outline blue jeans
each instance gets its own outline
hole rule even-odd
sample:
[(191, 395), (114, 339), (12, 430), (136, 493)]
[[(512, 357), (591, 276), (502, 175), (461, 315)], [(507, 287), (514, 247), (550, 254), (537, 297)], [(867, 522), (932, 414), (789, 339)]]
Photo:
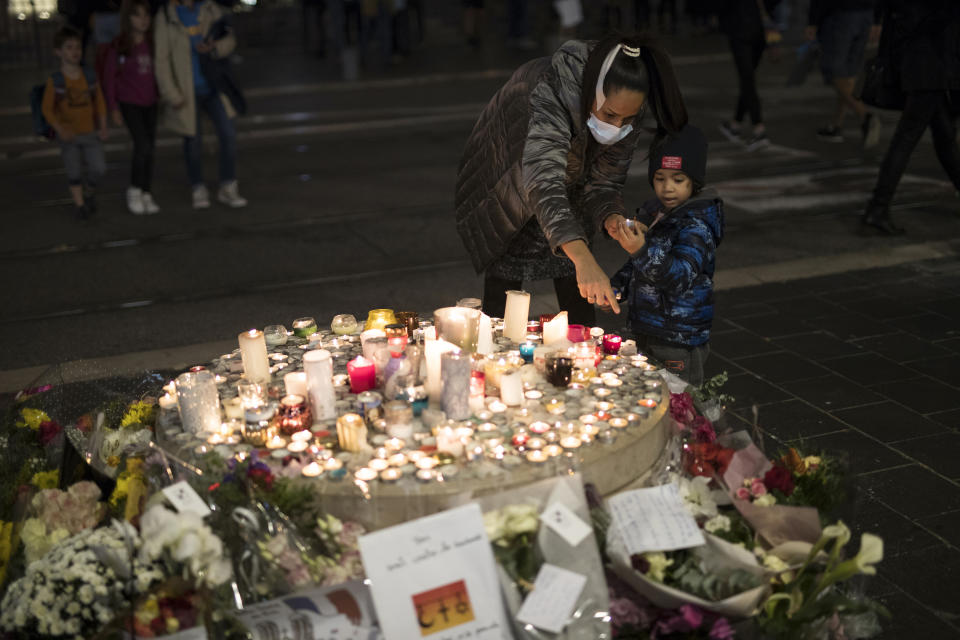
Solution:
[(196, 96), (196, 135), (192, 137), (184, 137), (184, 151), (189, 179), (193, 187), (203, 184), (202, 139), (201, 127), (202, 111), (207, 113), (213, 123), (218, 138), (219, 150), (219, 177), (221, 185), (236, 180), (236, 134), (233, 122), (228, 116), (220, 95), (215, 92)]

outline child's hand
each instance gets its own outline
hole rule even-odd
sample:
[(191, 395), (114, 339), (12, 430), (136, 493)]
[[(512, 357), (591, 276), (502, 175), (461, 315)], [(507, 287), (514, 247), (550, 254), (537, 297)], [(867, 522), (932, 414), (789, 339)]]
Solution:
[(640, 250), (645, 245), (645, 232), (648, 228), (640, 223), (636, 222), (632, 228), (627, 226), (626, 222), (621, 222), (618, 228), (617, 233), (614, 237), (626, 252), (633, 254)]
[(122, 127), (124, 124), (121, 112), (118, 110), (113, 110), (111, 113), (111, 119), (113, 123), (116, 127)]

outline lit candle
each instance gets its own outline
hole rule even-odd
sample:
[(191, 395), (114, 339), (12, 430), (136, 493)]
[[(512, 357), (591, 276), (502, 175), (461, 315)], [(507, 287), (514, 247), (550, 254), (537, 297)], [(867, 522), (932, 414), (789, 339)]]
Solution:
[(426, 456), (421, 458), (415, 462), (416, 467), (421, 470), (432, 470), (436, 467), (438, 463), (437, 459), (431, 456)]
[(313, 433), (309, 430), (304, 429), (296, 432), (291, 435), (291, 441), (308, 441), (313, 438)]
[(295, 335), (302, 338), (307, 338), (318, 330), (314, 318), (310, 317), (304, 317), (293, 320), (292, 327)]
[(168, 410), (175, 408), (177, 405), (177, 397), (169, 393), (166, 393), (157, 400), (161, 409)]
[(416, 473), (417, 480), (424, 483), (428, 483), (433, 481), (437, 479), (437, 472), (432, 469), (419, 469)]
[(436, 435), (437, 449), (440, 452), (444, 452), (457, 457), (463, 455), (463, 442), (457, 434), (455, 429), (449, 426), (444, 426), (439, 428)]
[(214, 433), (207, 438), (207, 443), (213, 445), (224, 444), (224, 437), (219, 433)]
[(398, 481), (402, 477), (403, 473), (400, 469), (396, 468), (389, 468), (380, 472), (380, 478), (381, 482), (388, 483), (392, 484)]
[(359, 356), (347, 364), (348, 373), (350, 380), (350, 385), (352, 393), (360, 393), (372, 389), (376, 386), (376, 371), (375, 364), (370, 360), (363, 356)]
[(638, 401), (638, 404), (643, 407), (650, 409), (656, 408), (657, 404), (656, 400), (648, 398), (645, 398)]
[(422, 459), (428, 455), (422, 451), (418, 450), (414, 450), (406, 453), (407, 458), (409, 463), (415, 464)]
[(223, 404), (224, 415), (227, 419), (234, 420), (241, 420), (244, 416), (245, 410), (239, 397), (234, 397), (224, 401)]
[(305, 372), (292, 372), (284, 375), (284, 382), (287, 395), (298, 395), (306, 397), (307, 395), (307, 381)]
[(320, 476), (323, 471), (323, 468), (318, 462), (314, 461), (302, 467), (301, 474), (306, 477), (316, 477)]
[(343, 468), (343, 462), (336, 458), (331, 457), (327, 459), (324, 463), (324, 469), (329, 472), (337, 471)]
[(548, 454), (541, 450), (531, 450), (526, 453), (526, 460), (531, 463), (538, 464), (545, 463), (548, 459)]
[(293, 441), (287, 445), (287, 450), (293, 453), (299, 453), (305, 451), (309, 446), (308, 442), (302, 441)]
[(270, 381), (270, 366), (263, 332), (256, 329), (252, 329), (237, 336), (241, 352), (243, 370), (245, 379), (255, 382), (265, 383)]
[(566, 449), (576, 449), (580, 447), (582, 443), (580, 437), (573, 435), (569, 435), (563, 437), (560, 441), (560, 446)]
[(562, 311), (552, 319), (543, 324), (543, 337), (544, 345), (548, 346), (561, 344), (567, 341), (568, 323), (568, 315), (566, 311)]
[(555, 444), (551, 444), (546, 446), (543, 450), (544, 453), (550, 457), (556, 457), (563, 453), (563, 448), (559, 445)]
[(622, 342), (622, 338), (618, 335), (612, 334), (603, 335), (602, 342), (603, 340), (603, 350), (605, 354), (612, 355), (616, 355), (620, 350)]
[(278, 435), (275, 435), (266, 441), (266, 448), (272, 450), (285, 448), (287, 445), (287, 441), (282, 437)]
[(597, 340), (601, 339), (605, 333), (604, 329), (601, 327), (592, 327), (589, 332), (592, 339)]
[(350, 314), (341, 314), (334, 316), (331, 322), (331, 329), (335, 335), (347, 335), (355, 333), (358, 328), (358, 323), (355, 317)]
[(500, 396), (503, 403), (508, 406), (520, 406), (523, 402), (523, 383), (521, 374), (519, 370), (513, 370), (502, 373), (500, 379)]
[(368, 467), (378, 472), (385, 470), (389, 467), (388, 461), (381, 458), (374, 458), (369, 461)]
[(589, 334), (587, 329), (584, 325), (578, 324), (568, 324), (567, 339), (571, 342), (576, 343), (586, 341)]
[(471, 359), (467, 354), (456, 351), (450, 351), (441, 355), (441, 373), (442, 381), (441, 402), (443, 410), (447, 417), (454, 420), (464, 420), (470, 417), (471, 411), (469, 402), (471, 375)]
[(491, 317), (485, 314), (481, 314), (479, 325), (478, 336), (477, 353), (485, 355), (489, 354), (493, 352), (493, 333)]
[(618, 418), (611, 418), (609, 421), (610, 426), (616, 429), (624, 429), (628, 426), (629, 422), (627, 419), (616, 417)]
[(546, 444), (545, 439), (533, 437), (528, 439), (525, 444), (526, 448), (531, 450), (538, 449), (542, 449)]
[(519, 347), (520, 354), (524, 361), (524, 362), (528, 364), (533, 363), (534, 357), (534, 352), (537, 345), (532, 342), (528, 341), (520, 344)]
[(205, 370), (194, 372), (186, 372), (177, 377), (176, 381), (177, 389), (177, 399), (181, 420), (184, 430), (195, 435), (215, 432), (221, 427), (219, 397), (213, 373)]
[(550, 426), (548, 423), (541, 421), (535, 421), (530, 424), (528, 428), (532, 432), (537, 434), (541, 434), (545, 433), (550, 430)]
[(401, 467), (407, 464), (408, 460), (407, 456), (402, 453), (397, 453), (390, 456), (387, 461), (391, 467)]
[(364, 482), (370, 482), (378, 477), (378, 471), (368, 467), (364, 467), (357, 470), (354, 475), (357, 481)]
[(434, 310), (434, 322), (437, 338), (451, 343), (457, 347), (469, 353), (476, 352), (479, 338), (479, 325), (482, 313), (478, 310), (462, 307), (446, 307)]
[(363, 418), (359, 415), (355, 413), (348, 413), (337, 419), (337, 433), (340, 447), (344, 450), (354, 452), (360, 452), (367, 448), (367, 432), (366, 425)]
[(526, 329), (528, 320), (531, 295), (527, 291), (509, 290), (506, 294), (506, 301), (504, 319), (504, 328), (503, 333), (504, 337), (516, 343), (523, 342), (527, 333)]

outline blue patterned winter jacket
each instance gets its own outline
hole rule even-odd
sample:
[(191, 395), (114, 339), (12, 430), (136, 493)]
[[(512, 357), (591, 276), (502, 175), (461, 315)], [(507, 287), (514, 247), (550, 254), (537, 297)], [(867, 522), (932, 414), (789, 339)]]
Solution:
[[(693, 347), (708, 343), (713, 317), (713, 279), (715, 267), (715, 252), (723, 236), (724, 228), (723, 202), (713, 189), (705, 189), (665, 216), (647, 233), (645, 245), (611, 278), (612, 285), (624, 292), (629, 306), (629, 327), (632, 332), (676, 344)], [(645, 203), (638, 211), (638, 221), (650, 225), (661, 208), (660, 202), (655, 199)]]

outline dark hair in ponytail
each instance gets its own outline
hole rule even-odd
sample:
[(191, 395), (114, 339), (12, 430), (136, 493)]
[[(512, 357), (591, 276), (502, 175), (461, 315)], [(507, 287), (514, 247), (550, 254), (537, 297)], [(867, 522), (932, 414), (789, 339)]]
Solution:
[(657, 123), (657, 133), (652, 148), (670, 133), (678, 133), (688, 123), (688, 115), (668, 54), (647, 36), (612, 33), (596, 43), (589, 54), (584, 70), (582, 85), (582, 120), (586, 121), (591, 112), (595, 98), (595, 89), (603, 62), (612, 48), (621, 44), (640, 49), (640, 57), (627, 56), (622, 50), (616, 55), (604, 80), (603, 93), (608, 96), (617, 90), (625, 89), (645, 93), (645, 105), (653, 115)]

